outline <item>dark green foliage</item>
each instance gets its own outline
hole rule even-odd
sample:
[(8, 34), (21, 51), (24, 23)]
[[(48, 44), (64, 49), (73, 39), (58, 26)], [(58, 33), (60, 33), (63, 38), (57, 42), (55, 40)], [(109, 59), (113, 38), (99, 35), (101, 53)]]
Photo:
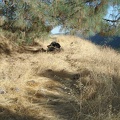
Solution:
[[(74, 34), (74, 32), (79, 31), (84, 35), (88, 35), (87, 36), (97, 33), (101, 32), (106, 34), (107, 35), (113, 35), (119, 33), (118, 31), (119, 27), (119, 23), (117, 19), (120, 17), (120, 11), (119, 6), (120, 8), (120, 2), (117, 0), (52, 0), (54, 1), (50, 4), (43, 2), (47, 9), (44, 12), (46, 16), (48, 16), (49, 19), (48, 20), (53, 26), (60, 25), (65, 29), (66, 29), (73, 32), (70, 32)], [(117, 14), (119, 17), (115, 19), (113, 20), (115, 21), (111, 21), (108, 19), (104, 19), (104, 18), (107, 13), (108, 7), (110, 6), (117, 7), (118, 14)], [(114, 27), (113, 25), (114, 22)]]
[(5, 21), (3, 25), (1, 26), (2, 28), (3, 29), (10, 32), (18, 34), (18, 38), (20, 39), (24, 39), (27, 43), (34, 40), (37, 37), (39, 37), (45, 34), (49, 33), (52, 28), (50, 26), (46, 25), (46, 22), (43, 17), (40, 13), (38, 7), (40, 6), (36, 3), (37, 1), (38, 0), (33, 1), (29, 1), (25, 2), (22, 0), (8, 0), (2, 4), (2, 13), (5, 19)]
[[(26, 2), (23, 0), (8, 0), (2, 7), (3, 13), (6, 18), (5, 24), (3, 25), (3, 29), (9, 30), (13, 32), (18, 32), (16, 31), (22, 32), (20, 31), (25, 32), (25, 38), (28, 39), (33, 39), (40, 36), (45, 33), (49, 33), (51, 29), (59, 25), (63, 28), (69, 31), (73, 34), (79, 31), (83, 35), (88, 36), (93, 35), (97, 33), (108, 36), (117, 34), (118, 36), (120, 29), (119, 25), (120, 15), (120, 1), (118, 0), (37, 0), (31, 1), (33, 0), (27, 0)], [(108, 18), (105, 18), (109, 6), (113, 6), (113, 8), (115, 8), (117, 12), (117, 14), (112, 13), (114, 17), (112, 20)]]

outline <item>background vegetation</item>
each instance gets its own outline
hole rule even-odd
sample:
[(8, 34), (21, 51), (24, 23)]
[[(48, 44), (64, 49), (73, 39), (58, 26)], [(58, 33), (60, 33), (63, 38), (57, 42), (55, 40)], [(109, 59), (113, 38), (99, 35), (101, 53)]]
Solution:
[[(108, 36), (119, 35), (120, 31), (120, 26), (119, 22), (120, 18), (120, 1), (118, 0), (75, 0), (77, 1), (71, 0), (33, 0), (35, 1), (30, 0), (24, 1), (25, 0), (18, 1), (20, 0), (3, 0), (3, 2), (1, 2), (1, 15), (3, 16), (2, 20), (4, 21), (1, 25), (1, 29), (14, 33), (18, 33), (15, 35), (21, 39), (23, 39), (24, 38), (27, 42), (32, 41), (37, 37), (44, 36), (46, 36), (51, 30), (53, 28), (60, 25), (61, 27), (70, 32), (70, 34), (74, 34), (79, 31), (79, 33), (85, 36), (89, 36), (98, 33), (104, 36)], [(105, 18), (106, 14), (107, 16), (108, 9), (111, 5), (114, 9), (116, 11), (112, 14), (110, 18)]]

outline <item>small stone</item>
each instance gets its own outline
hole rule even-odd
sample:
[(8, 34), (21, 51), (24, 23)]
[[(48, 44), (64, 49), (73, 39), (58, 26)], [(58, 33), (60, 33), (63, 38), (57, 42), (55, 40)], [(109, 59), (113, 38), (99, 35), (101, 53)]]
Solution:
[(4, 108), (0, 108), (0, 113), (4, 112)]
[(29, 80), (31, 81), (27, 81), (26, 83), (28, 86), (35, 87), (39, 85), (39, 83), (34, 81), (35, 80)]
[(20, 90), (19, 88), (15, 87), (16, 88), (12, 87), (11, 90), (17, 92), (21, 91)]
[(74, 74), (73, 76), (73, 80), (78, 80), (80, 78), (80, 74)]
[(6, 92), (6, 91), (0, 88), (0, 94), (5, 94)]

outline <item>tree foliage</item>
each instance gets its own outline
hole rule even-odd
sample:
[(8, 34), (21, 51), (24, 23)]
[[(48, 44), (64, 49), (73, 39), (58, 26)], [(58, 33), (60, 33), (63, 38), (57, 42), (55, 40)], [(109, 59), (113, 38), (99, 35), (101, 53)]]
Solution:
[(45, 33), (49, 33), (52, 28), (50, 26), (46, 25), (46, 21), (44, 20), (44, 16), (41, 15), (39, 11), (37, 0), (34, 1), (30, 0), (24, 1), (26, 0), (3, 0), (2, 5), (2, 13), (4, 17), (5, 22), (4, 23), (1, 27), (2, 27), (2, 29), (13, 32), (13, 33), (17, 33), (20, 39), (21, 37), (27, 41), (29, 40), (32, 41), (33, 41), (33, 39), (42, 35)]
[[(66, 29), (74, 33), (74, 32), (79, 31), (84, 35), (91, 35), (97, 33), (104, 33), (104, 35), (114, 35), (119, 34), (120, 26), (119, 28), (120, 22), (120, 1), (118, 0), (51, 0), (53, 1), (47, 0), (43, 0), (47, 9), (45, 11), (45, 16), (48, 16), (49, 19), (48, 20), (53, 26), (60, 25), (62, 26), (62, 28)], [(115, 15), (114, 12), (113, 12), (110, 17), (105, 19), (106, 14), (108, 13), (108, 9), (111, 5), (116, 11)], [(111, 17), (112, 15), (112, 19)]]
[[(59, 25), (63, 28), (71, 32), (72, 33), (76, 33), (74, 32), (78, 31), (83, 35), (92, 35), (96, 33), (99, 33), (103, 35), (109, 35), (107, 36), (114, 35), (119, 35), (120, 31), (120, 0), (33, 0), (2, 0), (4, 1), (3, 8), (3, 13), (6, 18), (6, 22), (5, 23), (2, 27), (5, 29), (10, 30), (14, 32), (17, 30), (25, 31), (25, 32), (30, 34), (30, 33), (34, 32), (39, 35), (39, 33), (48, 32), (53, 28)], [(116, 12), (112, 14), (109, 18), (105, 18), (106, 13), (107, 14), (109, 6), (113, 6), (114, 10), (116, 10)]]

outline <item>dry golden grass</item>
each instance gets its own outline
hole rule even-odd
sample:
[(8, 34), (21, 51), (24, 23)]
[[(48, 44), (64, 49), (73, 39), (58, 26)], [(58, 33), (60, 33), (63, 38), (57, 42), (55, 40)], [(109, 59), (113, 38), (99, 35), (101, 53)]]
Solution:
[[(34, 54), (29, 52), (20, 54), (20, 53), (13, 52), (9, 55), (3, 54), (0, 55), (0, 110), (0, 120), (119, 120), (120, 118), (120, 54), (113, 50), (109, 48), (103, 48), (95, 45), (88, 41), (72, 36), (57, 36), (54, 38), (49, 38), (49, 40), (36, 40), (45, 48), (50, 42), (55, 40), (59, 42), (63, 49), (60, 53), (43, 53), (39, 52)], [(0, 41), (6, 39), (5, 37), (1, 37)]]

